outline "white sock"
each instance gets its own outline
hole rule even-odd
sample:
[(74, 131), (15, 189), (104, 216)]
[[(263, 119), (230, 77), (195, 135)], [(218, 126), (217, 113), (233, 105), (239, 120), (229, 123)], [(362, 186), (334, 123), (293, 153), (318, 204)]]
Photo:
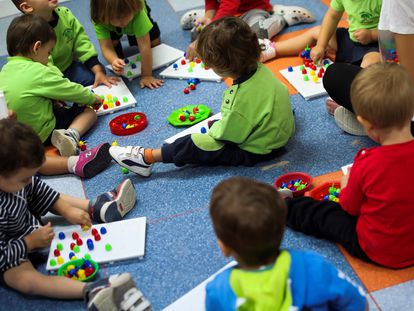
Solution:
[(68, 170), (70, 173), (74, 173), (76, 164), (77, 164), (78, 159), (79, 161), (79, 156), (70, 156), (68, 159)]
[(80, 139), (80, 135), (78, 131), (77, 130), (72, 128), (68, 128), (65, 132), (66, 135), (68, 135), (73, 138), (76, 142), (77, 143), (78, 143)]

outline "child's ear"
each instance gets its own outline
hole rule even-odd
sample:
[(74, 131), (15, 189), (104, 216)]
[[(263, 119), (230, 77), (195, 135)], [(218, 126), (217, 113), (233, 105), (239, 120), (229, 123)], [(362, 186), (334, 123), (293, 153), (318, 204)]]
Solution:
[(229, 257), (232, 256), (232, 249), (226, 245), (219, 239), (218, 240), (218, 244), (222, 252), (225, 257)]
[(27, 2), (23, 2), (19, 5), (19, 9), (25, 14), (33, 13), (34, 10), (32, 6), (30, 6)]
[(366, 129), (372, 129), (374, 127), (373, 124), (361, 116), (359, 115), (357, 115), (357, 119), (360, 124)]
[(32, 50), (34, 55), (37, 55), (37, 53), (40, 48), (42, 44), (41, 41), (36, 41), (33, 46)]

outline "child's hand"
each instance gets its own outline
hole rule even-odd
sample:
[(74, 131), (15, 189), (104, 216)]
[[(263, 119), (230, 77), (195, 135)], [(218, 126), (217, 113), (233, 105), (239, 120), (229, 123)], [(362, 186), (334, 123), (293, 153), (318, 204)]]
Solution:
[(8, 118), (11, 119), (16, 119), (17, 117), (16, 113), (15, 112), (15, 111), (8, 109)]
[(125, 64), (124, 60), (118, 58), (114, 60), (111, 65), (113, 70), (116, 74), (122, 74), (125, 66)]
[(367, 29), (359, 29), (355, 31), (354, 30), (353, 36), (360, 44), (365, 45), (366, 45), (372, 42), (373, 41), (372, 39), (371, 30)]
[(120, 78), (111, 76), (108, 77), (104, 72), (99, 72), (95, 74), (95, 80), (93, 85), (92, 88), (94, 88), (101, 84), (103, 84), (110, 88), (113, 86), (111, 85), (117, 85), (117, 82), (120, 81)]
[(37, 248), (42, 248), (50, 246), (52, 240), (54, 236), (54, 233), (50, 221), (48, 224), (36, 230), (24, 237), (25, 242), (29, 251), (30, 251)]
[(75, 224), (82, 225), (86, 225), (89, 227), (93, 226), (92, 225), (91, 220), (89, 214), (85, 211), (71, 206), (71, 208), (66, 211), (64, 216), (70, 223)]
[(103, 102), (101, 98), (97, 95), (95, 93), (96, 98), (95, 103), (93, 105), (93, 109), (95, 110), (99, 110), (99, 109), (101, 106)]
[(157, 88), (163, 85), (164, 81), (159, 79), (157, 79), (152, 76), (142, 76), (140, 82), (140, 87), (142, 88), (147, 87), (151, 89)]
[(194, 40), (188, 47), (186, 53), (186, 58), (191, 61), (193, 61), (196, 56), (197, 56), (196, 49), (197, 40)]
[(201, 32), (204, 27), (211, 23), (211, 19), (205, 16), (198, 18), (195, 22), (196, 31), (199, 32)]
[(313, 47), (310, 54), (311, 58), (316, 65), (320, 65), (320, 64), (323, 59), (325, 55), (325, 48), (324, 48), (320, 46), (316, 45), (317, 46)]

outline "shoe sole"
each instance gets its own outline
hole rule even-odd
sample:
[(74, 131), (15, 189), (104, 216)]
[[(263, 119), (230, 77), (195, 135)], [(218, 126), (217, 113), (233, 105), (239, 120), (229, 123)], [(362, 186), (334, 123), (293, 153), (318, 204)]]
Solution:
[[(113, 221), (121, 220), (117, 218), (123, 218), (135, 205), (137, 198), (136, 190), (130, 179), (127, 179), (118, 187), (117, 192), (118, 194), (114, 201), (109, 204), (105, 204), (103, 208), (101, 209), (100, 213), (100, 217), (104, 222), (108, 222), (109, 218)], [(115, 203), (116, 212), (120, 215), (116, 215), (114, 210), (109, 212), (112, 212), (112, 216), (105, 217), (108, 211)]]
[(151, 169), (149, 170), (146, 169), (140, 170), (138, 166), (133, 168), (132, 167), (128, 165), (123, 163), (123, 162), (118, 160), (118, 155), (111, 152), (111, 149), (109, 149), (109, 153), (113, 160), (117, 163), (122, 167), (127, 168), (128, 170), (137, 174), (144, 177), (148, 177), (152, 174)]
[[(92, 160), (91, 160), (86, 164), (85, 165), (83, 169), (83, 177), (86, 178), (90, 178), (95, 176), (106, 168), (108, 167), (112, 160), (112, 158), (109, 152), (109, 148), (111, 147), (109, 143), (104, 143), (99, 149)], [(97, 162), (101, 164), (99, 165), (95, 164), (94, 162)]]
[(73, 146), (71, 142), (71, 138), (63, 133), (64, 132), (54, 130), (52, 133), (51, 142), (53, 146), (54, 146), (58, 149), (61, 156), (66, 157), (72, 156), (77, 154), (77, 148)]

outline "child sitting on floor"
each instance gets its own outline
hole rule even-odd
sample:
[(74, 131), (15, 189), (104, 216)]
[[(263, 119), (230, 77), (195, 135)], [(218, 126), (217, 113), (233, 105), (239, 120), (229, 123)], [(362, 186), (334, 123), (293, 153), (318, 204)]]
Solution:
[[(62, 77), (62, 73), (54, 66), (48, 66), (48, 57), (57, 39), (53, 30), (43, 18), (35, 15), (22, 15), (12, 21), (7, 32), (7, 45), (9, 57), (0, 74), (0, 88), (4, 93), (8, 108), (14, 111), (18, 120), (32, 127), (45, 145), (54, 145), (63, 157), (48, 158), (40, 172), (47, 174), (53, 174), (73, 172), (82, 177), (92, 177), (108, 166), (111, 161), (108, 151), (110, 145), (104, 144), (91, 150), (89, 156), (75, 156), (78, 151), (78, 141), (93, 125), (97, 118), (95, 110), (84, 105), (92, 105), (99, 107), (102, 100), (88, 89), (79, 84), (71, 82), (67, 79)], [(83, 107), (75, 104), (70, 108), (66, 107), (60, 100), (65, 100), (83, 104)]]
[[(336, 53), (335, 61), (340, 62), (353, 63), (365, 67), (380, 61), (380, 57), (378, 43), (378, 25), (381, 8), (382, 0), (352, 1), (354, 0), (332, 0), (328, 9), (325, 15), (321, 26), (317, 26), (302, 34), (293, 38), (275, 43), (273, 48), (266, 51), (270, 53), (269, 58), (283, 56), (294, 56), (308, 46), (313, 46), (310, 56), (315, 63), (319, 63), (324, 58), (326, 53)], [(346, 13), (349, 21), (349, 28), (336, 28), (344, 12)]]
[(90, 0), (90, 6), (91, 18), (101, 49), (103, 55), (112, 68), (115, 73), (122, 74), (125, 66), (124, 57), (120, 40), (125, 33), (129, 38), (130, 43), (136, 42), (140, 52), (141, 58), (141, 77), (140, 84), (141, 88), (147, 87), (153, 89), (162, 86), (163, 82), (162, 80), (154, 78), (152, 74), (152, 55), (151, 46), (160, 44), (159, 36), (160, 34), (157, 24), (153, 24), (147, 13), (146, 4), (140, 0)]
[(251, 166), (261, 161), (265, 161), (274, 158), (279, 149), (285, 145), (294, 132), (294, 120), (288, 92), (286, 86), (276, 79), (272, 72), (258, 61), (261, 51), (256, 35), (244, 21), (235, 17), (226, 17), (208, 25), (200, 35), (197, 50), (206, 64), (222, 77), (230, 77), (234, 79), (232, 86), (224, 92), (221, 109), (222, 119), (217, 121), (212, 124), (207, 134), (194, 134), (185, 136), (170, 144), (163, 145), (161, 149), (147, 149), (139, 146), (133, 147), (125, 147), (115, 146), (110, 148), (111, 155), (120, 165), (142, 176), (147, 176), (151, 174), (152, 164), (156, 162), (173, 163), (179, 166), (187, 164), (216, 165), (244, 165)]
[(356, 287), (343, 272), (339, 271), (320, 256), (309, 252), (279, 249), (284, 231), (287, 211), (285, 203), (275, 188), (270, 185), (240, 177), (233, 177), (218, 184), (213, 190), (210, 205), (210, 214), (220, 249), (224, 256), (235, 258), (239, 264), (220, 273), (206, 286), (206, 311), (255, 310), (342, 310), (363, 311), (367, 305), (364, 292), (360, 287)]
[[(56, 42), (51, 52), (53, 63), (69, 80), (87, 86), (92, 85), (95, 87), (102, 83), (110, 87), (111, 83), (115, 83), (118, 79), (114, 77), (107, 77), (105, 73), (105, 69), (98, 59), (96, 50), (84, 30), (80, 23), (68, 8), (62, 7), (58, 7), (58, 1), (38, 0), (13, 0), (13, 2), (20, 11), (26, 14), (34, 14), (44, 18), (53, 29), (56, 35)], [(75, 54), (77, 60), (72, 59)]]
[(26, 294), (44, 296), (63, 299), (79, 299), (84, 298), (90, 308), (94, 310), (120, 310), (119, 306), (114, 305), (123, 301), (123, 294), (128, 291), (134, 290), (138, 292), (130, 275), (126, 274), (117, 275), (89, 284), (59, 276), (47, 276), (40, 273), (36, 270), (31, 261), (32, 254), (36, 249), (49, 247), (54, 235), (52, 227), (50, 223), (43, 225), (39, 218), (49, 211), (62, 216), (73, 224), (86, 225), (91, 226), (91, 220), (99, 222), (107, 222), (119, 220), (134, 207), (136, 199), (136, 192), (130, 180), (125, 181), (112, 191), (101, 195), (91, 201), (83, 200), (57, 193), (40, 179), (34, 176), (44, 161), (44, 149), (38, 136), (30, 127), (15, 120), (3, 119), (0, 122), (0, 140), (2, 144), (0, 152), (0, 283)]
[(414, 141), (410, 129), (410, 122), (414, 112), (414, 89), (409, 76), (402, 66), (391, 64), (375, 64), (361, 71), (353, 81), (351, 89), (351, 100), (356, 115), (369, 137), (380, 144), (381, 146), (361, 150), (356, 156), (349, 174), (344, 176), (341, 185), (339, 203), (328, 201), (318, 201), (308, 197), (287, 199), (288, 211), (288, 226), (296, 230), (341, 244), (353, 256), (391, 268), (403, 268), (414, 264), (414, 237), (412, 227), (414, 220), (414, 198), (405, 183), (411, 180), (414, 173), (414, 163), (412, 158), (414, 153)]
[[(223, 17), (240, 15), (240, 18), (248, 24), (256, 34), (261, 44), (268, 48), (272, 49), (270, 39), (280, 32), (286, 26), (292, 26), (301, 23), (311, 23), (315, 21), (313, 14), (308, 10), (302, 7), (277, 5), (272, 6), (269, 0), (243, 0), (239, 1), (227, 0), (205, 0), (205, 12), (203, 17), (200, 10), (193, 10), (185, 13), (181, 20), (182, 28), (189, 29), (193, 28), (192, 35), (194, 40), (206, 25)], [(192, 42), (187, 51), (187, 57), (191, 60), (196, 56), (195, 50), (196, 42)], [(272, 54), (264, 52), (261, 57), (261, 61), (266, 61), (268, 56)], [(193, 17), (198, 15), (198, 19)]]

